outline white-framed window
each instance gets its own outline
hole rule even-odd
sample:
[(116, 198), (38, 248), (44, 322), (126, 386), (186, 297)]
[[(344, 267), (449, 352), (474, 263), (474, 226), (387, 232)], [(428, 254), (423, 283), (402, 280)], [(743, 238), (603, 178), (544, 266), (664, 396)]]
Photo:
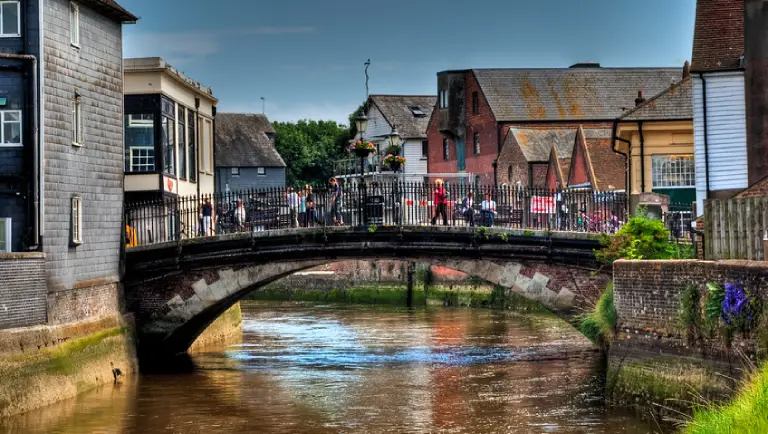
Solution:
[(4, 0), (0, 2), (0, 37), (21, 37), (20, 27), (21, 29), (20, 12), (20, 0)]
[(12, 219), (10, 218), (0, 217), (0, 253), (10, 253), (12, 249), (11, 250), (12, 237), (11, 239), (12, 231)]
[(652, 184), (653, 188), (688, 188), (695, 187), (695, 163), (693, 155), (652, 155)]
[(442, 109), (448, 108), (448, 94), (447, 90), (440, 90), (439, 93), (439, 107)]
[(74, 196), (71, 200), (71, 237), (70, 241), (72, 245), (78, 245), (82, 244), (82, 216), (83, 212), (82, 205), (82, 199), (78, 196)]
[(264, 167), (257, 167), (257, 175), (260, 176), (265, 176), (266, 174), (266, 168)]
[(76, 146), (82, 146), (84, 142), (83, 141), (82, 109), (82, 104), (81, 97), (77, 92), (73, 101), (72, 117), (73, 133), (72, 140), (72, 144)]
[(22, 112), (19, 110), (9, 110), (7, 111), (0, 111), (0, 123), (1, 127), (0, 136), (0, 147), (18, 147), (23, 146), (22, 141)]
[(154, 114), (128, 114), (128, 126), (132, 128), (154, 128)]
[(474, 150), (474, 154), (479, 156), (480, 152), (480, 140), (479, 133), (475, 132), (473, 136)]
[(232, 167), (231, 170), (231, 175), (234, 176), (240, 176), (240, 168), (238, 167)]
[(154, 147), (140, 146), (129, 147), (130, 153), (130, 172), (153, 172), (155, 169), (155, 162)]
[(79, 5), (74, 2), (70, 2), (70, 36), (71, 44), (76, 47), (80, 47), (80, 20)]

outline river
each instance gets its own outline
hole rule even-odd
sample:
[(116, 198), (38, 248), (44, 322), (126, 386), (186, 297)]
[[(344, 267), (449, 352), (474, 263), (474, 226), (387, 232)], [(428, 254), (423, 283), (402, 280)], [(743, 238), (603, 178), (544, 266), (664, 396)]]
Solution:
[(660, 427), (622, 411), (601, 406), (601, 358), (581, 335), (559, 320), (544, 314), (516, 314), (487, 310), (419, 310), (342, 306), (320, 306), (275, 303), (244, 306), (243, 343), (193, 356), (198, 369), (188, 374), (144, 376), (83, 394), (76, 398), (0, 422), (0, 433), (80, 434), (85, 433), (231, 433), (611, 433), (643, 434), (661, 432)]

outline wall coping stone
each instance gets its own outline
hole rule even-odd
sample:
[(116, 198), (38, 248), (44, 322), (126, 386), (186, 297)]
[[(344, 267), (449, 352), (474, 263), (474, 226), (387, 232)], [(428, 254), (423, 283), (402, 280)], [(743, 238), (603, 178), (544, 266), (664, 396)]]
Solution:
[(0, 261), (11, 260), (24, 260), (41, 259), (45, 259), (45, 253), (41, 252), (12, 252), (10, 253), (0, 253)]

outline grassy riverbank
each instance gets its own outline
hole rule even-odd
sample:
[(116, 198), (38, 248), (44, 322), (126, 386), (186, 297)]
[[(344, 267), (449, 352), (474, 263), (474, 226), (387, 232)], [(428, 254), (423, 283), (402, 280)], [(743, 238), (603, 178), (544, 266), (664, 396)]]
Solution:
[(682, 434), (719, 434), (723, 433), (736, 434), (759, 434), (768, 433), (768, 363), (765, 363), (744, 385), (739, 394), (728, 404), (721, 406), (712, 406), (696, 411), (693, 420), (682, 430)]
[[(538, 303), (514, 293), (508, 293), (503, 287), (484, 285), (457, 285), (449, 286), (432, 285), (426, 291), (422, 288), (413, 290), (413, 306), (436, 306), (486, 308), (494, 308), (525, 311), (535, 311), (544, 312), (548, 310)], [(265, 301), (293, 301), (371, 305), (405, 306), (407, 302), (407, 287), (403, 285), (391, 284), (387, 285), (378, 285), (362, 286), (350, 289), (311, 290), (299, 289), (283, 289), (267, 288), (253, 292), (247, 298), (248, 300)]]

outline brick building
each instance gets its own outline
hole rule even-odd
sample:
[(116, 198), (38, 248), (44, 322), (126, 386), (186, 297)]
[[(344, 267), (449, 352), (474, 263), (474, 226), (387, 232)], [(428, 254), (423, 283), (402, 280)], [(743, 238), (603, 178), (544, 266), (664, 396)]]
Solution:
[[(559, 129), (567, 129), (572, 135), (579, 126), (583, 127), (588, 137), (609, 139), (612, 121), (625, 110), (632, 107), (638, 90), (653, 95), (667, 88), (672, 81), (680, 76), (680, 70), (675, 68), (603, 68), (596, 64), (577, 64), (570, 68), (552, 69), (478, 69), (438, 72), (438, 103), (428, 129), (429, 173), (467, 172), (477, 175), (476, 182), (480, 184), (519, 182), (523, 185), (544, 185), (552, 142), (548, 142), (547, 136), (559, 137), (566, 134)], [(525, 138), (536, 135), (538, 142), (528, 143)]]
[[(29, 288), (39, 288), (33, 292), (9, 292), (0, 284), (0, 328), (46, 323), (60, 323), (117, 310), (120, 252), (122, 242), (123, 132), (122, 24), (135, 22), (136, 18), (113, 0), (29, 0), (3, 2), (0, 17), (0, 119), (3, 125), (0, 141), (0, 252), (17, 252), (0, 258), (0, 262), (10, 261), (11, 267), (0, 267), (0, 282), (24, 270), (28, 271)], [(44, 252), (44, 266), (37, 266), (42, 257)]]

